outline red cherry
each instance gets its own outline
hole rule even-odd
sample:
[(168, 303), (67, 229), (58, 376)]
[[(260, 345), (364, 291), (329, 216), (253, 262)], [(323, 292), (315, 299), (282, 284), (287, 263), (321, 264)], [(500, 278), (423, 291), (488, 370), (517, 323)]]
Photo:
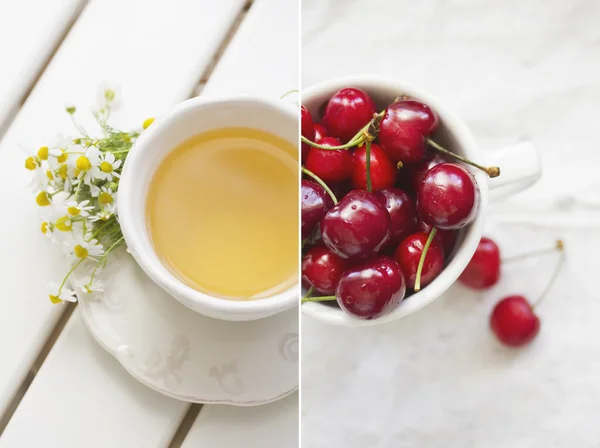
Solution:
[(375, 194), (381, 203), (387, 209), (391, 219), (391, 236), (388, 245), (393, 245), (394, 247), (398, 244), (406, 237), (417, 229), (417, 224), (418, 220), (414, 202), (410, 196), (403, 190), (396, 188), (382, 189)]
[(343, 88), (331, 97), (326, 107), (323, 118), (323, 122), (332, 135), (345, 143), (349, 141), (356, 134), (372, 119), (375, 112), (375, 105), (373, 101), (366, 92), (355, 88)]
[(401, 161), (405, 164), (419, 162), (426, 156), (426, 137), (432, 133), (438, 126), (438, 117), (428, 105), (414, 100), (400, 100), (387, 107), (380, 125), (380, 130), (378, 135), (381, 146), (391, 159), (395, 161)]
[(315, 123), (314, 125), (315, 137), (314, 137), (317, 142), (321, 140), (326, 137), (330, 137), (329, 132), (323, 125), (319, 123)]
[[(371, 144), (370, 167), (372, 191), (377, 191), (385, 188), (389, 188), (393, 187), (396, 181), (397, 169), (393, 163), (387, 156), (378, 144)], [(355, 189), (367, 189), (366, 178), (366, 146), (363, 144), (354, 151), (353, 157), (352, 184)]]
[(482, 237), (474, 254), (468, 265), (460, 276), (458, 280), (462, 283), (474, 289), (483, 289), (488, 288), (497, 283), (500, 277), (500, 269), (501, 261), (499, 248), (494, 241), (486, 237)]
[(343, 310), (354, 317), (367, 320), (377, 318), (387, 314), (394, 310), (405, 296), (406, 289), (404, 277), (398, 264), (390, 258), (385, 256), (381, 256), (362, 263), (349, 269), (342, 275), (337, 288), (336, 295), (338, 303)]
[(302, 179), (301, 184), (301, 234), (303, 240), (310, 237), (313, 233), (317, 225), (325, 215), (328, 209), (334, 205), (332, 199), (320, 185), (313, 181)]
[(535, 314), (532, 307), (524, 297), (520, 295), (513, 295), (503, 299), (494, 307), (490, 320), (491, 328), (495, 335), (503, 344), (514, 347), (522, 346), (532, 341), (538, 333), (540, 328), (540, 320)]
[(451, 163), (442, 163), (431, 169), (424, 178), (417, 192), (417, 210), (420, 217), (425, 223), (440, 229), (458, 229), (466, 226), (475, 218), (479, 202), (479, 189), (474, 177), (462, 166)]
[[(311, 114), (302, 104), (301, 109), (301, 134), (306, 138), (311, 141), (315, 141), (315, 132), (313, 120)], [(302, 143), (302, 161), (306, 160), (310, 147), (307, 143)]]
[[(407, 237), (399, 244), (394, 253), (394, 258), (400, 266), (404, 274), (408, 287), (413, 289), (415, 285), (416, 275), (421, 256), (429, 235), (423, 232), (417, 232)], [(443, 269), (444, 265), (444, 255), (443, 248), (434, 237), (433, 240), (426, 254), (421, 274), (421, 288), (432, 282), (440, 273)]]
[[(446, 257), (450, 255), (456, 243), (458, 236), (458, 231), (452, 230), (438, 229), (436, 233), (435, 237), (442, 246)], [(419, 220), (418, 227), (420, 231), (427, 233), (431, 231), (433, 227)]]
[(333, 253), (325, 247), (314, 247), (306, 253), (302, 261), (302, 278), (304, 283), (312, 287), (322, 294), (334, 294), (339, 281), (347, 266), (348, 262)]
[(385, 207), (381, 205), (376, 196), (372, 193), (361, 190), (352, 190), (336, 205), (329, 210), (321, 222), (321, 229), (323, 242), (330, 250), (345, 259), (355, 259), (366, 258), (375, 254), (387, 243), (390, 235), (390, 216)]
[(408, 164), (401, 169), (401, 182), (406, 188), (417, 193), (419, 187), (428, 171), (434, 167), (442, 163), (446, 163), (447, 161), (444, 157), (436, 153), (427, 156), (423, 161), (412, 164)]
[[(352, 153), (348, 150), (327, 150), (311, 147), (305, 162), (305, 167), (325, 182), (339, 182), (344, 180), (350, 178), (352, 171)], [(337, 139), (330, 137), (326, 137), (317, 143), (324, 146), (338, 146), (342, 144)]]

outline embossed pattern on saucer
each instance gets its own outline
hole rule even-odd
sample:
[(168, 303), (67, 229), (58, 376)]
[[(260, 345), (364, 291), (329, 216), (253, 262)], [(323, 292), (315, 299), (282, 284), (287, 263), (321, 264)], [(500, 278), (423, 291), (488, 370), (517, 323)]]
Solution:
[[(217, 403), (244, 406), (260, 405), (282, 398), (296, 390), (298, 386), (298, 308), (291, 309), (268, 318), (246, 322), (234, 322), (212, 319), (194, 312), (172, 298), (148, 278), (125, 250), (120, 250), (112, 257), (101, 277), (104, 287), (104, 293), (79, 296), (81, 312), (87, 327), (98, 342), (119, 361), (132, 376), (156, 391), (183, 401), (203, 403)], [(74, 284), (88, 274), (82, 269), (73, 279)]]

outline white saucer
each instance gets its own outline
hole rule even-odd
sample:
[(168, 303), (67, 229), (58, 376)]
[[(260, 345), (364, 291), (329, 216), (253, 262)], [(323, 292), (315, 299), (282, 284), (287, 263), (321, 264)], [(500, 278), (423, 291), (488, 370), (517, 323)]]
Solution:
[[(148, 279), (129, 254), (123, 249), (114, 254), (100, 277), (104, 285), (104, 293), (80, 296), (80, 307), (84, 321), (95, 339), (122, 364), (129, 373), (145, 385), (165, 395), (188, 402), (228, 404), (242, 406), (262, 405), (282, 398), (298, 389), (298, 309), (294, 308), (272, 317), (249, 322), (230, 322), (209, 318), (194, 312), (178, 302)], [(74, 277), (74, 282), (88, 274), (82, 268)]]

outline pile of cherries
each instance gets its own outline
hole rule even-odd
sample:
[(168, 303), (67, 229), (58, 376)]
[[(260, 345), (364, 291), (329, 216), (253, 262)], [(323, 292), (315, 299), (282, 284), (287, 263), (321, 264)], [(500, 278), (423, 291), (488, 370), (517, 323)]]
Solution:
[(451, 161), (458, 160), (484, 170), (491, 177), (499, 176), (499, 168), (483, 167), (448, 151), (432, 139), (439, 123), (436, 113), (427, 105), (414, 99), (400, 97), (379, 112), (368, 92), (355, 88), (344, 88), (333, 95), (325, 105), (321, 121), (317, 122), (303, 105), (301, 111), (303, 179), (301, 185), (301, 203), (303, 252), (302, 279), (309, 292), (302, 301), (335, 301), (348, 314), (361, 319), (375, 319), (393, 311), (408, 293), (416, 292), (430, 283), (440, 274), (452, 252), (459, 231), (472, 222), (477, 213), (479, 202), (479, 188), (474, 177), (463, 165)]

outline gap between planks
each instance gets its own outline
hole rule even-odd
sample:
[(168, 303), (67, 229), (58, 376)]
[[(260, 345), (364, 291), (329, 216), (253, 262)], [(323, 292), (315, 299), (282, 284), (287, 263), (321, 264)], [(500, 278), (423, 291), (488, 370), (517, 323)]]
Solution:
[[(0, 417), (0, 435), (3, 433), (44, 361), (75, 310), (76, 303), (65, 303), (64, 310), (33, 363), (31, 367), (8, 406), (5, 413)], [(246, 0), (240, 9), (220, 44), (211, 58), (210, 62), (202, 73), (196, 86), (188, 97), (198, 96), (201, 92), (203, 87), (207, 83), (215, 68), (255, 0)], [(56, 44), (42, 65), (15, 109), (6, 123), (0, 130), (0, 142), (16, 116), (19, 109), (26, 101), (49, 64), (67, 37), (72, 28), (90, 0), (83, 0), (68, 23)], [(191, 404), (186, 412), (169, 445), (170, 448), (177, 448), (181, 446), (202, 408), (203, 404)]]
[[(6, 132), (12, 124), (18, 112), (29, 97), (34, 88), (45, 71), (47, 67), (63, 43), (72, 28), (89, 2), (89, 0), (81, 0), (79, 4), (75, 9), (72, 17), (70, 21), (68, 21), (62, 33), (59, 37), (51, 51), (42, 63), (37, 71), (28, 87), (18, 102), (7, 116), (4, 124), (0, 128), (0, 143), (1, 143)], [(0, 435), (5, 427), (0, 425)]]

